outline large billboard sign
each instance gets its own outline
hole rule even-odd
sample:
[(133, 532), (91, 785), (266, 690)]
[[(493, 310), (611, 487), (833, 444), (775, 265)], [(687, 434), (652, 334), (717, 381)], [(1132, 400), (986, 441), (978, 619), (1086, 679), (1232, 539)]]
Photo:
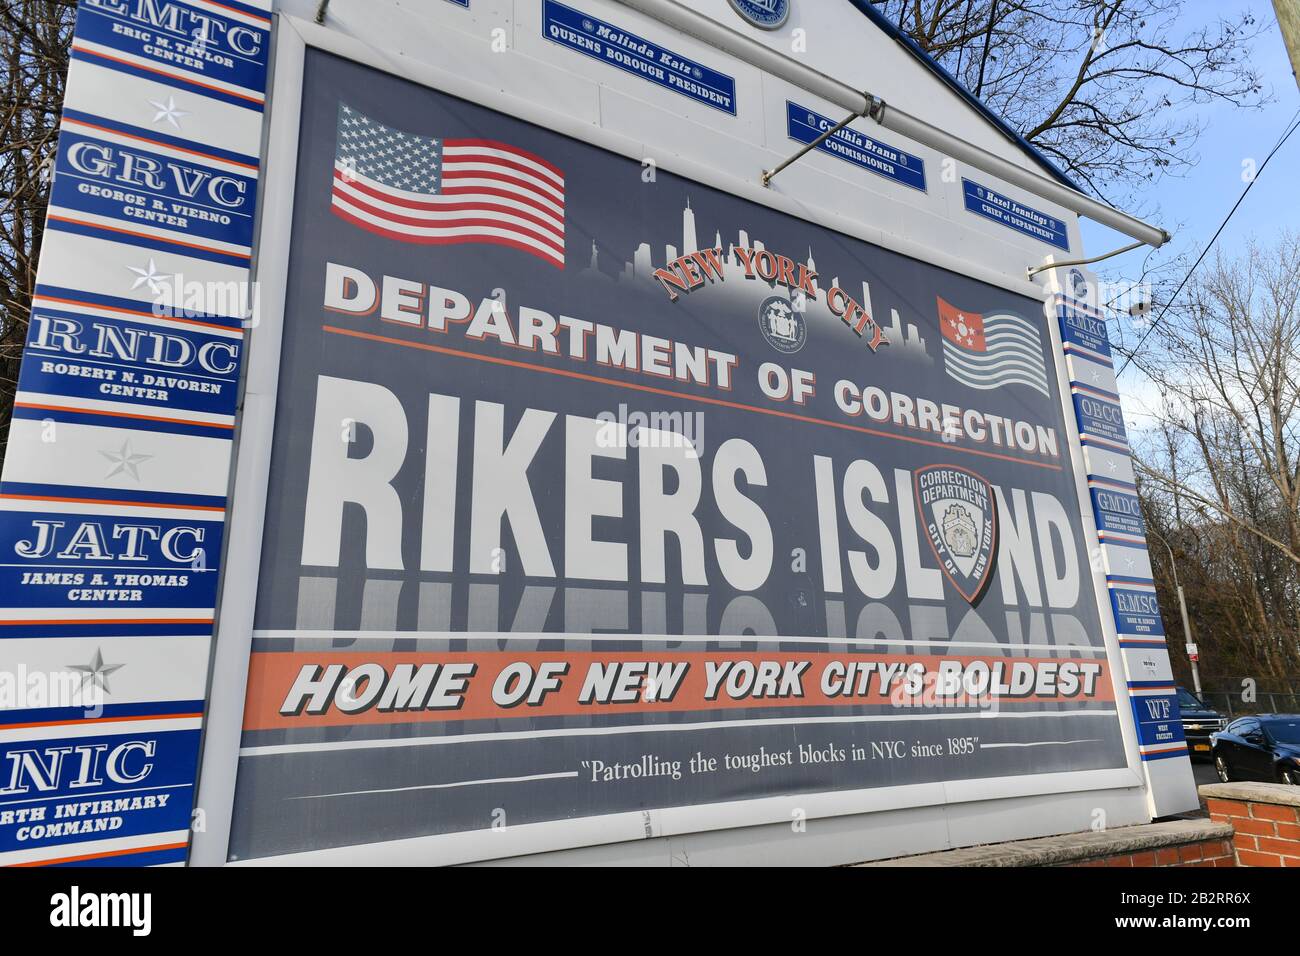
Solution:
[(353, 845), (642, 813), (647, 833), (713, 826), (719, 809), (754, 822), (788, 821), (821, 794), (875, 807), (974, 795), (979, 782), (1000, 777), (1014, 795), (1041, 792), (1053, 775), (1120, 769), (1128, 764), (1080, 502), (1080, 468), (1043, 303), (928, 265), (485, 108), (339, 58), (307, 51), (278, 400), (230, 855), (238, 861)]
[[(463, 862), (683, 835), (682, 847), (710, 831), (829, 818), (944, 805), (953, 845), (986, 835), (963, 802), (998, 800), (1024, 836), (1084, 827), (1070, 807), (1112, 808), (1128, 823), (1196, 805), (1106, 331), (1086, 274), (1065, 264), (1029, 283), (1023, 267), (1077, 252), (1077, 223), (1062, 208), (976, 168), (954, 177), (935, 151), (861, 121), (838, 126), (828, 103), (626, 5), (596, 0), (355, 6), (263, 0), (80, 0), (29, 328), (0, 484), (0, 865), (104, 865), (260, 862)], [(785, 30), (789, 6), (732, 2), (732, 28)], [(756, 187), (759, 165), (801, 145), (817, 146), (770, 191)], [(884, 852), (819, 845), (811, 863)], [(862, 26), (847, 5), (825, 21)]]

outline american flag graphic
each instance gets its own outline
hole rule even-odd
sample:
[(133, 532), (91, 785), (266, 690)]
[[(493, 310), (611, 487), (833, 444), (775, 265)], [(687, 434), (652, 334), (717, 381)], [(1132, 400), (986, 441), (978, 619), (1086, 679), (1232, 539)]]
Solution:
[(355, 225), (397, 241), (422, 244), (493, 243), (521, 249), (564, 269), (564, 177), (562, 171), (534, 154), (500, 142), (481, 139), (438, 139), (394, 130), (340, 102), (332, 200), (333, 212)]
[(1050, 395), (1045, 364), (1038, 330), (1028, 319), (1004, 313), (984, 315), (958, 309), (941, 298), (937, 298), (940, 328), (943, 336), (944, 367), (949, 377), (973, 388), (988, 390), (1012, 384), (1027, 385), (1046, 396)]

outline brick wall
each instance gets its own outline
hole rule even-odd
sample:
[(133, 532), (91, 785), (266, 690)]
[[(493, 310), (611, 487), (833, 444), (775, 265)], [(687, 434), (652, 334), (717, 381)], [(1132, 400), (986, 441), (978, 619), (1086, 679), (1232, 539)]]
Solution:
[(1080, 862), (1063, 864), (1067, 866), (1087, 867), (1231, 867), (1236, 865), (1233, 845), (1229, 840), (1219, 839), (1160, 848), (1153, 850), (1116, 854)]
[(1213, 821), (1230, 825), (1234, 828), (1233, 846), (1237, 862), (1240, 866), (1271, 867), (1300, 867), (1300, 788), (1278, 784), (1212, 784), (1199, 789)]

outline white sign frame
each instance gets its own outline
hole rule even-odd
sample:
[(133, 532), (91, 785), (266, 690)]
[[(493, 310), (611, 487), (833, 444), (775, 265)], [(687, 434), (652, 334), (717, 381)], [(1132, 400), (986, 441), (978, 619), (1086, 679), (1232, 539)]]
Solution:
[[(1094, 822), (1085, 818), (1062, 826), (1051, 821), (1054, 806), (1079, 808), (1078, 798), (1110, 815), (1109, 826), (1150, 820), (1149, 804), (1112, 610), (1099, 560), (1092, 561), (1092, 576), (1127, 762), (1122, 768), (783, 796), (607, 815), (313, 851), (247, 862), (285, 865), (453, 864), (764, 825), (782, 824), (787, 836), (795, 810), (810, 821), (887, 811), (937, 809), (944, 819), (972, 801), (1005, 801), (1017, 820), (998, 824), (1007, 834), (989, 832), (989, 840), (1086, 828)], [(204, 828), (194, 834), (191, 865), (221, 865), (227, 862), (262, 545), (285, 311), (285, 287), (273, 279), (260, 282), (260, 307), (250, 337), (235, 454), (234, 482), (198, 790)], [(651, 154), (645, 145), (435, 67), (385, 55), (342, 33), (281, 13), (275, 17), (269, 116), (261, 186), (262, 210), (254, 252), (254, 278), (283, 276), (288, 268), (305, 56), (309, 46), (459, 97), (636, 160)], [(846, 218), (817, 215), (817, 224), (999, 287), (1043, 301), (1043, 287)], [(804, 206), (751, 180), (667, 154), (660, 168), (812, 222)], [(1078, 433), (1057, 322), (1048, 321), (1083, 530), (1091, 554), (1099, 549)], [(816, 857), (827, 863), (843, 839), (827, 832)], [(946, 831), (938, 843), (905, 852), (946, 847)], [(959, 837), (953, 844), (979, 842)]]

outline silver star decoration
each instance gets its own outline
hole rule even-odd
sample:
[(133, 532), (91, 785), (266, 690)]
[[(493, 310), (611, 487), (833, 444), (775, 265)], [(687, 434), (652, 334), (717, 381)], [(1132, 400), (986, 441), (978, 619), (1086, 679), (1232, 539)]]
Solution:
[(128, 266), (129, 271), (135, 273), (137, 277), (131, 287), (132, 291), (146, 284), (153, 295), (159, 295), (163, 287), (164, 280), (169, 279), (171, 275), (158, 272), (154, 259), (151, 257), (146, 268), (132, 267)]
[(123, 473), (127, 474), (136, 481), (140, 480), (138, 465), (150, 459), (155, 456), (136, 453), (131, 452), (130, 441), (126, 440), (118, 451), (106, 450), (99, 453), (113, 465), (105, 477), (110, 478)]
[(111, 693), (107, 677), (126, 665), (105, 665), (101, 649), (97, 648), (95, 653), (87, 665), (68, 665), (71, 670), (83, 673), (81, 688), (83, 691), (88, 686), (98, 686), (106, 692)]
[(154, 123), (165, 121), (177, 129), (181, 128), (178, 120), (190, 114), (186, 111), (179, 110), (176, 106), (173, 96), (169, 95), (165, 103), (149, 99), (149, 105), (157, 110), (153, 118)]

